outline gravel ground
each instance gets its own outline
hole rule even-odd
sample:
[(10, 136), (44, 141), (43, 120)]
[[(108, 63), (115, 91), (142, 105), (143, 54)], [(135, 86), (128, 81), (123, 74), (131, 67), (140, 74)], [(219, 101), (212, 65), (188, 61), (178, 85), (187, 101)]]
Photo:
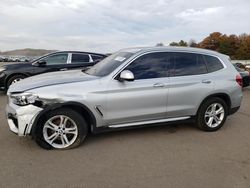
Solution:
[(182, 187), (199, 188), (203, 187), (236, 188), (250, 188), (250, 90), (246, 89), (244, 92), (244, 97), (242, 106), (239, 112), (234, 115), (229, 117), (226, 123), (222, 129), (216, 132), (212, 133), (203, 132), (190, 125), (169, 125), (157, 127), (101, 134), (99, 135), (89, 136), (82, 146), (76, 149), (65, 151), (48, 151), (40, 148), (29, 138), (19, 138), (8, 130), (7, 124), (5, 118), (4, 110), (6, 103), (6, 96), (0, 92), (0, 187), (95, 187), (99, 187), (103, 188), (110, 187), (141, 187), (145, 188), (160, 187), (173, 187), (177, 188)]

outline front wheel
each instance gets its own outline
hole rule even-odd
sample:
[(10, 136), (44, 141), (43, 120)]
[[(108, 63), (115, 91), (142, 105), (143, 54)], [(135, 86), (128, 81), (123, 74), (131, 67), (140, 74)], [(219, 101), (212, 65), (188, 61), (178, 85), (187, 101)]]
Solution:
[(215, 131), (221, 128), (225, 122), (227, 117), (228, 111), (228, 107), (224, 100), (223, 100), (219, 98), (211, 98), (204, 102), (200, 108), (197, 115), (197, 126), (201, 129), (205, 131)]
[(46, 149), (70, 149), (79, 146), (87, 135), (88, 129), (87, 124), (82, 116), (75, 111), (68, 108), (61, 109), (57, 109), (48, 113), (37, 126), (36, 135), (36, 141), (38, 145)]
[(10, 86), (11, 85), (20, 81), (24, 79), (25, 78), (27, 78), (23, 75), (17, 75), (13, 76), (10, 78), (9, 79), (7, 82), (6, 87), (8, 88), (6, 88), (7, 90)]

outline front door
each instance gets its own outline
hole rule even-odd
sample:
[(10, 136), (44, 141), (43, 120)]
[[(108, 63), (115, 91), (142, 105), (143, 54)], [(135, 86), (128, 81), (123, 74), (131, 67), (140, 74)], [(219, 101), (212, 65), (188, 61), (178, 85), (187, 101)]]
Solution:
[(116, 79), (112, 79), (108, 85), (107, 92), (107, 99), (106, 114), (105, 121), (110, 125), (125, 123), (131, 123), (139, 121), (156, 120), (166, 118), (167, 102), (169, 78), (168, 75), (168, 64), (169, 58), (168, 53), (162, 52), (156, 52), (152, 53), (149, 53), (141, 56), (136, 59), (125, 68), (122, 70), (130, 70), (134, 74), (135, 80), (133, 81), (125, 81), (121, 82)]
[(57, 54), (52, 54), (41, 59), (39, 59), (39, 61), (43, 61), (47, 63), (46, 64), (42, 66), (36, 66), (34, 70), (34, 75), (44, 73), (58, 71), (67, 70), (67, 66), (69, 65), (68, 60), (68, 53), (55, 53)]

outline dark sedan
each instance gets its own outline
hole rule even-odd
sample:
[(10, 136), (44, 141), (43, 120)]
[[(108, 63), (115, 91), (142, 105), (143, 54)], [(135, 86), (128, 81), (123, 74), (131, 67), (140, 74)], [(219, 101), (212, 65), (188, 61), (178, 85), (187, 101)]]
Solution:
[(250, 84), (250, 76), (249, 72), (240, 68), (236, 65), (234, 65), (236, 69), (240, 74), (242, 78), (243, 84), (242, 88), (243, 87), (248, 87)]
[(0, 89), (6, 91), (10, 85), (23, 79), (27, 77), (48, 72), (59, 71), (63, 71), (73, 69), (90, 67), (106, 57), (106, 55), (94, 53), (85, 52), (71, 51), (61, 51), (59, 52), (51, 53), (34, 60), (30, 62), (23, 63), (7, 64), (1, 67), (0, 68)]

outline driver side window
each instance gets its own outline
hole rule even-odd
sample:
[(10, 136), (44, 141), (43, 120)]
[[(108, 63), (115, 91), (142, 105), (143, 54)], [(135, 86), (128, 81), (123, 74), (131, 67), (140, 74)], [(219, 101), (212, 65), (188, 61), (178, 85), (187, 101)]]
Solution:
[(61, 54), (57, 54), (51, 55), (41, 60), (46, 62), (46, 65), (52, 65), (61, 64), (65, 64), (67, 63), (68, 55), (67, 53), (63, 53)]
[(149, 79), (156, 78), (167, 77), (168, 75), (168, 68), (170, 60), (170, 54), (166, 52), (154, 52), (156, 53), (152, 53), (144, 55), (140, 57), (135, 60), (129, 65), (127, 66), (125, 70), (129, 70), (134, 74), (135, 80), (144, 79)]

